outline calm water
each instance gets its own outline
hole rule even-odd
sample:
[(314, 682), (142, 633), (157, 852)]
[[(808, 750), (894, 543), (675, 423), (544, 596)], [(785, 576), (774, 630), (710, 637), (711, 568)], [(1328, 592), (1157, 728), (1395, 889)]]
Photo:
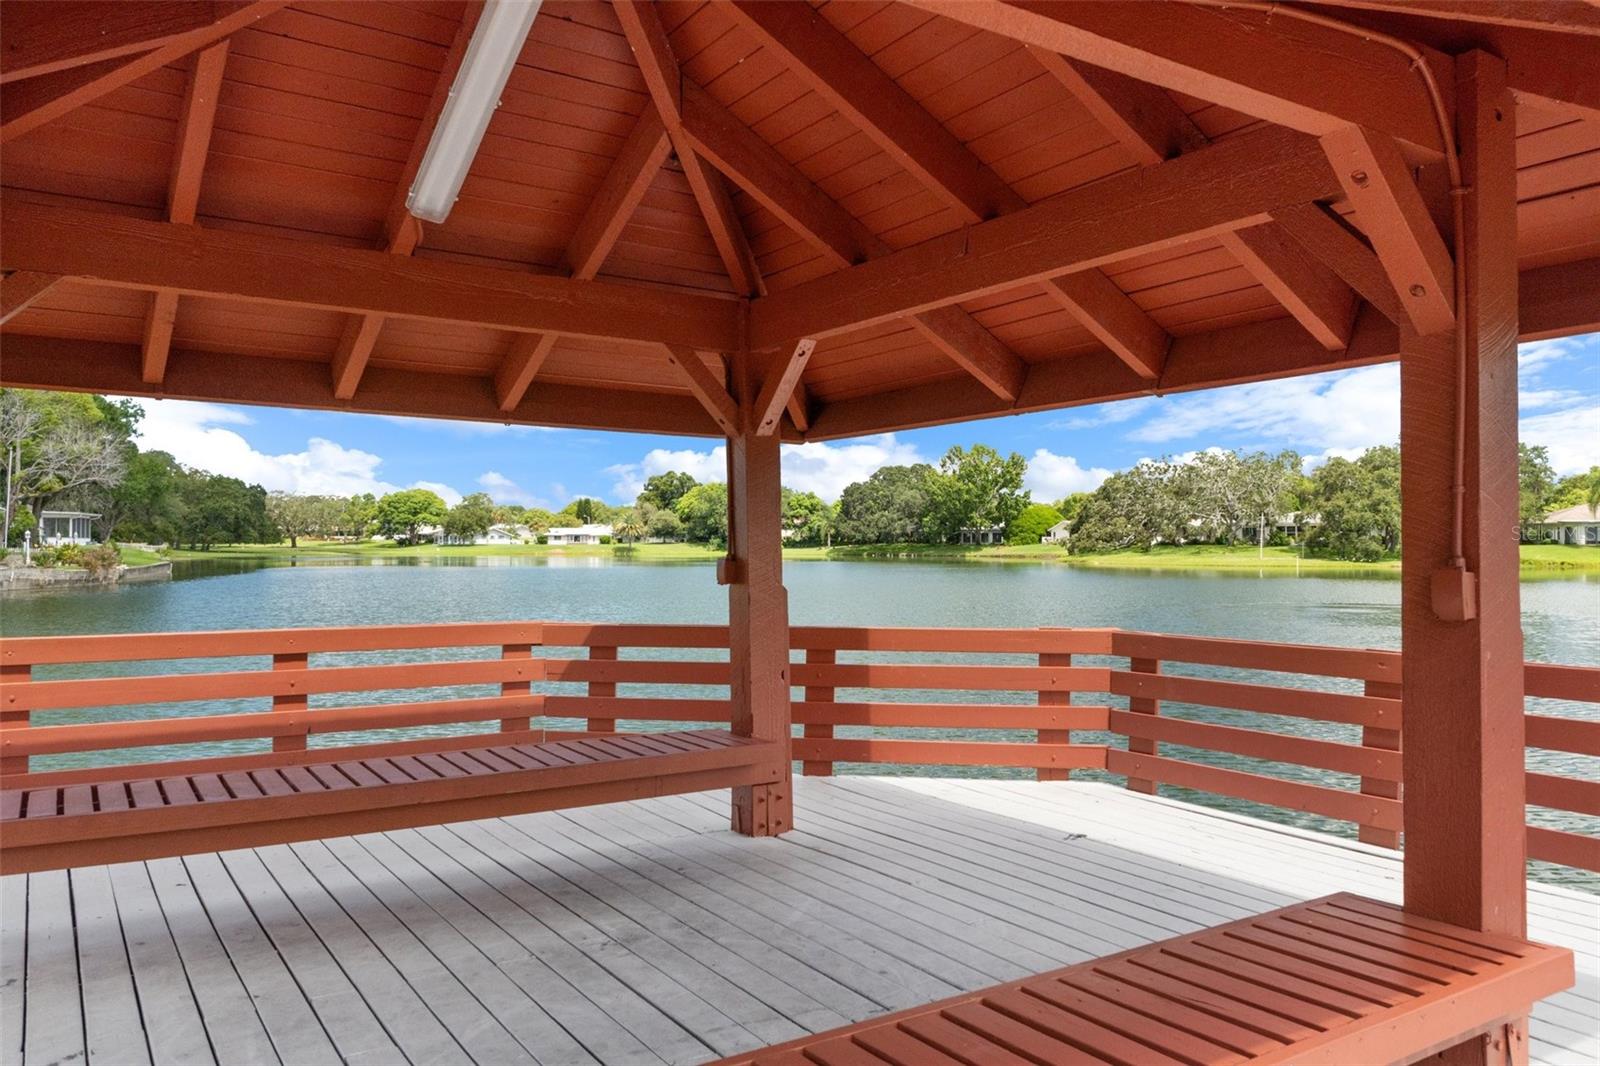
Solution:
[[(631, 564), (595, 557), (527, 559), (488, 557), (479, 559), (330, 561), (268, 566), (231, 560), (178, 563), (172, 583), (34, 594), (0, 599), (4, 634), (19, 635), (527, 619), (651, 622), (722, 622), (727, 600), (707, 564)], [(1176, 633), (1394, 649), (1399, 643), (1399, 580), (1390, 573), (1302, 577), (1233, 573), (1093, 571), (1060, 566), (807, 561), (787, 567), (792, 619), (796, 624), (970, 626), (1114, 626)], [(1521, 587), (1528, 659), (1600, 666), (1600, 577), (1530, 578)], [(1357, 739), (1351, 727), (1164, 704), (1163, 713), (1341, 740)], [(1352, 785), (1345, 775), (1178, 748), (1174, 753), (1217, 764), (1259, 769), (1302, 780)], [(1174, 790), (1173, 795), (1349, 835), (1347, 824)], [(1600, 777), (1600, 760), (1536, 752), (1529, 766), (1577, 777)], [(1600, 819), (1534, 810), (1529, 816), (1541, 823), (1589, 832), (1600, 831)], [(1541, 701), (1539, 712), (1600, 718), (1600, 707)], [(1600, 888), (1600, 878), (1549, 867), (1534, 876)], [(72, 712), (54, 722), (130, 717), (125, 710)], [(141, 707), (139, 716), (196, 713), (193, 706)], [(210, 710), (262, 710), (262, 701), (239, 700)], [(1192, 668), (1178, 672), (1263, 679), (1214, 669)], [(210, 661), (177, 668), (212, 669), (245, 664)], [(254, 750), (242, 741), (213, 747), (218, 752)], [(145, 748), (135, 758), (169, 757), (177, 753)], [(1031, 735), (988, 732), (981, 739), (1024, 739)], [(54, 765), (82, 765), (89, 756), (55, 759)], [(949, 699), (949, 694), (905, 694), (904, 699)], [(388, 695), (394, 700), (427, 698), (414, 691)], [(481, 652), (465, 649), (441, 657), (474, 657)], [(624, 694), (647, 694), (644, 686), (624, 686)], [(1350, 691), (1351, 684), (1306, 682)], [(923, 772), (871, 766), (873, 772)], [(352, 702), (334, 696), (315, 705)], [(434, 697), (468, 694), (458, 689)]]

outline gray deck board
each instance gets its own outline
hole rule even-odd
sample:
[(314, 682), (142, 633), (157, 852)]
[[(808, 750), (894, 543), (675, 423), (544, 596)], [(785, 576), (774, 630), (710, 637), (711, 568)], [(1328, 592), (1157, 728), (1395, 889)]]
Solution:
[[(0, 891), (0, 1066), (76, 1060), (110, 1063), (541, 1063), (547, 1066), (696, 1062), (1341, 890), (1399, 899), (1398, 853), (1103, 785), (984, 780), (835, 778), (797, 780), (797, 829), (778, 840), (747, 840), (728, 833), (726, 791), (318, 842), (5, 878)], [(1579, 986), (1536, 1007), (1530, 1041), (1533, 1061), (1559, 1066), (1600, 1060), (1600, 897), (1530, 884), (1530, 935), (1577, 949)]]

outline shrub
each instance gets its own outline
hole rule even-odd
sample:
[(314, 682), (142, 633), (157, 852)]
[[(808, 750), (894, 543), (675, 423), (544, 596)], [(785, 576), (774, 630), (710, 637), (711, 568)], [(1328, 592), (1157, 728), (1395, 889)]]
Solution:
[(31, 561), (37, 567), (49, 568), (57, 565), (57, 549), (46, 547), (42, 547), (31, 551)]
[(109, 580), (114, 578), (121, 562), (120, 553), (114, 543), (103, 543), (80, 550), (80, 563), (96, 580)]
[(81, 546), (73, 544), (65, 544), (55, 549), (54, 565), (58, 567), (80, 567), (84, 566), (85, 549)]
[(614, 542), (614, 538), (610, 535), (602, 535), (598, 538), (601, 545), (609, 545)]

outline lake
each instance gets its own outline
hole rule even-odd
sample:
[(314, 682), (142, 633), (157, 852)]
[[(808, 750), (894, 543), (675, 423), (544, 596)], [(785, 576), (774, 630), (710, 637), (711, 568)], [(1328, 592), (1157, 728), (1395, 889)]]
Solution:
[[(469, 558), (349, 559), (267, 563), (229, 559), (178, 562), (171, 583), (8, 596), (0, 604), (4, 634), (21, 635), (531, 619), (715, 624), (726, 620), (726, 595), (706, 563), (634, 563), (594, 556), (524, 558), (497, 556)], [(1058, 565), (896, 561), (797, 561), (785, 566), (794, 624), (955, 626), (1109, 626), (1186, 634), (1363, 647), (1398, 648), (1400, 620), (1398, 575), (1380, 571), (1299, 576), (1228, 571), (1112, 571)], [(1527, 658), (1531, 660), (1600, 666), (1600, 575), (1557, 574), (1528, 576), (1521, 585)], [(1349, 825), (1174, 789), (1172, 795), (1350, 835)], [(1529, 764), (1547, 772), (1593, 778), (1597, 760), (1538, 751)], [(1284, 731), (1349, 740), (1354, 727), (1291, 721)], [(1539, 811), (1538, 822), (1593, 833), (1600, 819)], [(1600, 878), (1561, 868), (1535, 869), (1539, 878), (1597, 887)], [(1600, 717), (1600, 707), (1540, 701), (1540, 712)], [(1235, 712), (1196, 710), (1191, 717), (1258, 726), (1264, 719)], [(1315, 769), (1272, 767), (1283, 776), (1348, 783), (1351, 779)], [(1237, 763), (1234, 757), (1194, 752), (1194, 756), (1221, 766)], [(81, 755), (35, 765), (83, 764)], [(941, 770), (947, 773), (1004, 774), (994, 770)], [(185, 708), (151, 708), (152, 713), (181, 713)], [(225, 709), (257, 709), (244, 700)], [(907, 772), (907, 768), (870, 768), (875, 772)], [(1227, 677), (1228, 671), (1185, 671)], [(236, 741), (215, 751), (240, 751)]]

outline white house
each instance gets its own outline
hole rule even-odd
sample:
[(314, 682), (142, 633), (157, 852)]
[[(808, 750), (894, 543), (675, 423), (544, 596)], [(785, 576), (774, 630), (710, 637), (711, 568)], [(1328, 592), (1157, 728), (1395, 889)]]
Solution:
[(1068, 519), (1064, 519), (1053, 525), (1041, 538), (1041, 543), (1050, 544), (1067, 544), (1070, 540), (1070, 532), (1072, 521)]
[(1550, 542), (1569, 545), (1581, 545), (1595, 546), (1600, 545), (1600, 514), (1585, 504), (1579, 504), (1548, 514), (1540, 524), (1541, 539)]
[(596, 545), (601, 543), (601, 537), (610, 538), (614, 535), (612, 525), (606, 524), (590, 523), (575, 527), (555, 527), (548, 530), (547, 543), (551, 545)]
[(102, 516), (94, 513), (57, 511), (41, 511), (37, 543), (48, 546), (77, 545), (93, 544), (92, 521)]
[(428, 538), (438, 545), (448, 546), (477, 545), (508, 545), (525, 543), (532, 537), (528, 526), (517, 524), (495, 524), (486, 531), (469, 538), (446, 533), (442, 527), (432, 526), (419, 527), (419, 539)]

